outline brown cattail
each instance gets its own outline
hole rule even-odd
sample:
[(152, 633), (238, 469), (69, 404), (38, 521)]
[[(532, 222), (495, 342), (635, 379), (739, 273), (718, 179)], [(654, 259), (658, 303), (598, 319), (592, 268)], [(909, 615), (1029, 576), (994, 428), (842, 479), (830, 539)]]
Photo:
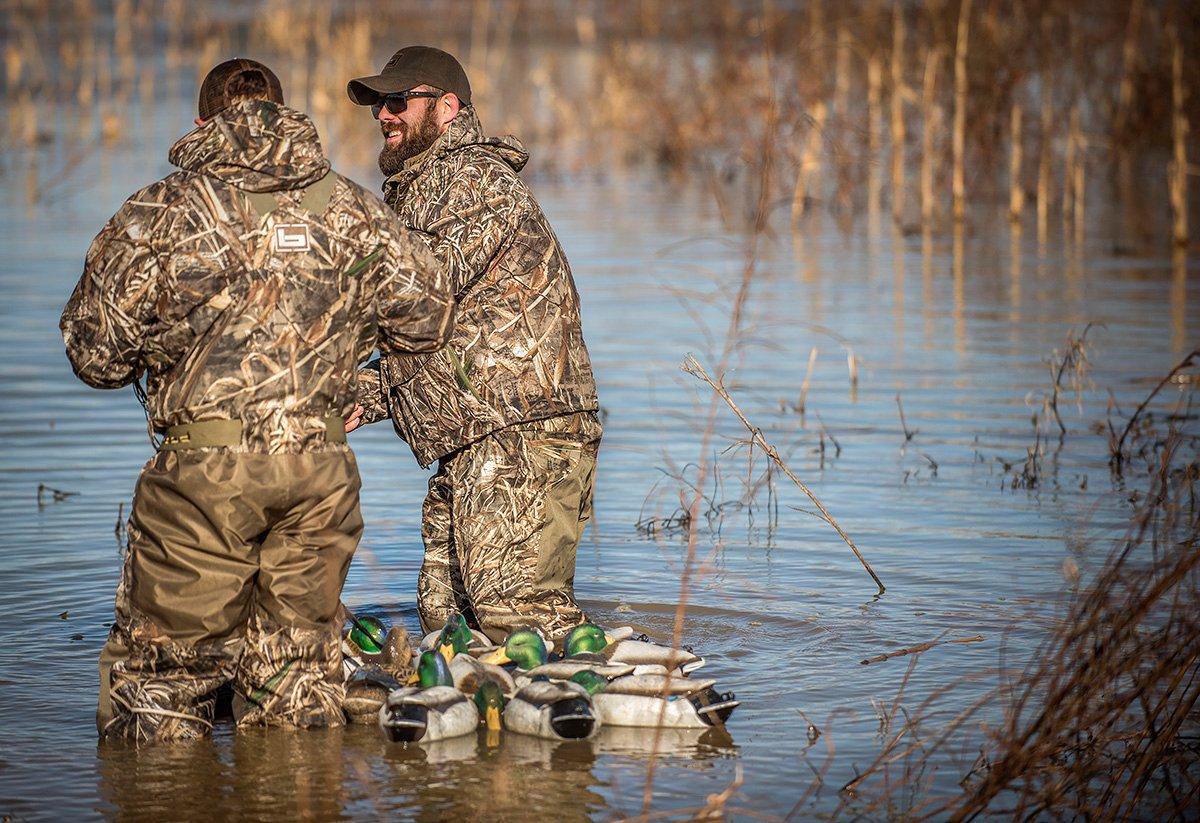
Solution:
[(817, 100), (813, 105), (812, 118), (800, 159), (792, 203), (792, 218), (793, 226), (797, 225), (807, 210), (807, 202), (814, 187), (820, 168), (819, 156), (827, 113), (825, 102)]
[(964, 168), (967, 91), (967, 62), (969, 42), (969, 22), (972, 0), (962, 0), (958, 23), (955, 57), (955, 107), (952, 143), (953, 163), (953, 214), (955, 222), (962, 222), (965, 212), (965, 172)]
[(1070, 182), (1073, 192), (1072, 199), (1073, 207), (1074, 241), (1077, 247), (1082, 247), (1084, 240), (1085, 228), (1085, 169), (1087, 149), (1087, 139), (1080, 128), (1080, 114), (1077, 106), (1071, 119), (1071, 140), (1075, 147), (1073, 168)]
[(1172, 228), (1172, 240), (1177, 247), (1186, 247), (1189, 241), (1187, 190), (1188, 182), (1188, 166), (1186, 142), (1189, 126), (1185, 110), (1186, 92), (1183, 74), (1183, 51), (1176, 26), (1173, 21), (1166, 30), (1171, 49), (1172, 81), (1172, 127), (1173, 149), (1169, 172), (1169, 196), (1173, 215)]
[(905, 42), (905, 25), (903, 12), (899, 0), (893, 0), (893, 38), (890, 68), (892, 89), (890, 111), (891, 138), (892, 150), (891, 177), (892, 192), (891, 199), (893, 221), (898, 224), (902, 224), (905, 205), (905, 151), (906, 135), (903, 106), (905, 97), (908, 93), (904, 78), (903, 65)]
[[(1041, 79), (1040, 132), (1037, 189), (1037, 239), (1039, 247), (1044, 247), (1047, 241), (1049, 210), (1051, 196), (1050, 185), (1052, 154), (1053, 122), (1053, 103), (1048, 70), (1043, 70)], [(1042, 21), (1047, 44), (1049, 41), (1049, 19), (1047, 15)]]
[(1022, 129), (1023, 110), (1019, 102), (1014, 102), (1011, 109), (1010, 120), (1010, 192), (1009, 213), (1010, 221), (1016, 224), (1020, 222), (1024, 208), (1025, 194), (1022, 171), (1023, 162)]
[(868, 146), (867, 168), (868, 174), (868, 213), (873, 226), (877, 220), (880, 209), (881, 187), (879, 160), (881, 137), (880, 133), (882, 74), (882, 63), (877, 54), (870, 54), (867, 64), (868, 83), (867, 108), (868, 124), (867, 128)]
[(937, 76), (941, 55), (941, 47), (934, 47), (926, 52), (922, 89), (922, 104), (923, 126), (920, 174), (921, 204), (922, 225), (927, 232), (931, 227), (934, 215), (934, 144), (935, 138), (942, 128), (942, 110), (936, 99), (937, 83)]
[(1135, 86), (1133, 80), (1133, 74), (1138, 57), (1137, 44), (1140, 32), (1143, 4), (1143, 0), (1132, 0), (1128, 22), (1125, 29), (1125, 37), (1122, 50), (1122, 72), (1119, 84), (1117, 108), (1114, 120), (1114, 131), (1118, 139), (1122, 139), (1129, 124), (1128, 120), (1134, 103)]
[(1075, 206), (1073, 181), (1076, 161), (1078, 106), (1072, 105), (1068, 121), (1068, 129), (1066, 147), (1066, 151), (1062, 173), (1062, 190), (1063, 194), (1062, 215), (1062, 234), (1065, 243), (1071, 235), (1069, 230)]

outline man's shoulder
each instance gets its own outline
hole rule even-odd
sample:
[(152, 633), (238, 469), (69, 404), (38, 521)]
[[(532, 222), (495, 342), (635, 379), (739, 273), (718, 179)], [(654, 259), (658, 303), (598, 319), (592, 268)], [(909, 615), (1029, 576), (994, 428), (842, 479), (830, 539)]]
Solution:
[(123, 209), (136, 209), (157, 210), (169, 208), (185, 198), (190, 190), (196, 187), (195, 174), (187, 171), (177, 170), (163, 178), (139, 189), (128, 197), (123, 205)]
[(503, 196), (532, 200), (533, 194), (515, 169), (501, 157), (487, 147), (480, 145), (471, 145), (449, 153), (438, 160), (431, 176), (438, 183), (449, 189), (452, 193), (459, 192), (467, 193), (474, 192), (490, 197)]

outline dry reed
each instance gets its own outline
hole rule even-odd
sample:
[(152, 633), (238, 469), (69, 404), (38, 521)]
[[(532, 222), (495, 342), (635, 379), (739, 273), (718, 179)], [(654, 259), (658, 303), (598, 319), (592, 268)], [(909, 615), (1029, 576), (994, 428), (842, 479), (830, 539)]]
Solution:
[[(754, 151), (770, 154), (772, 185), (791, 189), (794, 224), (818, 207), (834, 214), (844, 228), (859, 210), (875, 213), (884, 207), (883, 174), (893, 222), (903, 225), (909, 185), (916, 189), (922, 228), (934, 231), (943, 198), (955, 223), (965, 221), (967, 210), (994, 204), (1018, 215), (1025, 203), (1020, 171), (1023, 145), (1036, 146), (1037, 239), (1046, 246), (1053, 204), (1064, 203), (1066, 239), (1082, 239), (1089, 172), (1104, 152), (1125, 196), (1147, 196), (1160, 179), (1140, 169), (1167, 170), (1170, 242), (1186, 246), (1190, 143), (1200, 104), (1185, 81), (1198, 74), (1189, 44), (1200, 40), (1200, 20), (1152, 2), (1076, 4), (1014, 0), (1002, 16), (995, 5), (951, 0), (904, 3), (812, 1), (802, 15), (775, 4), (640, 2), (634, 15), (621, 4), (591, 7), (554, 0), (525, 0), (520, 9), (503, 0), (365, 11), (359, 4), (291, 4), (260, 0), (234, 15), (173, 0), (118, 0), (106, 8), (90, 0), (46, 0), (10, 6), (3, 46), (3, 106), (17, 145), (36, 150), (43, 133), (29, 119), (46, 101), (77, 100), (81, 122), (97, 126), (107, 141), (123, 139), (130, 110), (163, 94), (191, 98), (195, 81), (214, 61), (238, 52), (258, 57), (277, 67), (292, 101), (314, 114), (337, 163), (354, 171), (369, 168), (378, 149), (370, 117), (344, 100), (345, 79), (372, 70), (402, 40), (440, 42), (463, 56), (488, 130), (519, 133), (537, 150), (533, 171), (569, 173), (652, 163), (679, 172), (718, 170), (721, 180), (754, 186), (746, 160)], [(1025, 118), (1021, 100), (1038, 100), (1038, 113)], [(906, 150), (909, 139), (920, 142), (913, 170)], [(943, 63), (949, 63), (950, 83), (938, 82)], [(908, 101), (920, 106), (919, 118), (905, 111)]]
[[(1143, 489), (1127, 532), (1090, 581), (1069, 595), (1063, 616), (1022, 674), (979, 697), (948, 722), (932, 720), (943, 695), (969, 680), (938, 689), (891, 731), (905, 686), (917, 662), (914, 658), (882, 726), (888, 738), (874, 761), (843, 789), (842, 811), (857, 817), (920, 820), (971, 820), (983, 815), (1020, 819), (1184, 819), (1194, 812), (1200, 785), (1200, 515), (1195, 488), (1200, 478), (1200, 433), (1196, 432), (1192, 393), (1198, 349), (1162, 379), (1134, 414), (1113, 447), (1129, 449), (1135, 440), (1145, 474), (1125, 478)], [(989, 741), (962, 782), (961, 794), (940, 796), (929, 788), (927, 766), (950, 746), (956, 749), (983, 707), (1000, 702), (1004, 707), (1004, 722), (988, 731)], [(1173, 409), (1153, 424), (1146, 409), (1167, 384), (1182, 387)], [(928, 643), (907, 651), (924, 651)]]

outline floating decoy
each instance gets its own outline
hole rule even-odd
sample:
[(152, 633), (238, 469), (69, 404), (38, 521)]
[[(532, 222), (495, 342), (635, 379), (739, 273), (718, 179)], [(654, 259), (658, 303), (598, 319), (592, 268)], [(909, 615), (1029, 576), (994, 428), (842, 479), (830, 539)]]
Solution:
[(591, 694), (593, 706), (605, 725), (623, 727), (709, 728), (722, 727), (739, 703), (732, 693), (721, 694), (715, 691), (715, 680), (693, 680), (689, 678), (658, 675), (631, 675), (608, 681), (592, 672), (584, 671), (572, 676), (572, 682), (579, 685)]
[(418, 683), (393, 691), (379, 711), (379, 723), (391, 740), (398, 742), (435, 741), (472, 733), (479, 724), (479, 714), (474, 703), (454, 686), (449, 666), (439, 652), (427, 651), (421, 654), (416, 675)]
[(706, 661), (687, 648), (676, 649), (649, 641), (644, 635), (639, 638), (623, 638), (615, 634), (608, 634), (596, 624), (583, 623), (571, 630), (562, 642), (564, 658), (618, 664), (662, 666), (668, 672), (676, 669), (686, 675), (702, 667)]
[(503, 711), (503, 722), (505, 730), (548, 739), (589, 739), (600, 729), (600, 721), (592, 705), (590, 696), (585, 688), (573, 682), (562, 683), (539, 680), (522, 687), (507, 702)]

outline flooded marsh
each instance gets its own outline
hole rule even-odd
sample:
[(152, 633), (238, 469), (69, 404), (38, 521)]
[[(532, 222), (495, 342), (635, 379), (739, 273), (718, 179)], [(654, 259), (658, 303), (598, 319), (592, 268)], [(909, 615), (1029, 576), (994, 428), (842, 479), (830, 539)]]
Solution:
[[(1139, 637), (1191, 653), (1196, 568), (1166, 565), (1196, 539), (1197, 363), (1169, 375), (1200, 342), (1200, 279), (1186, 217), (1197, 187), (1176, 169), (1197, 161), (1194, 22), (1157, 3), (1108, 4), (1087, 19), (1061, 4), (956, 4), (700, 3), (690, 17), (668, 3), (462, 2), (443, 14), (413, 3), (409, 28), (365, 2), (219, 4), (199, 13), (174, 0), (6, 4), (0, 250), (0, 814), (15, 818), (445, 819), (454, 815), (577, 820), (946, 816), (953, 809), (1010, 812), (1001, 778), (1051, 751), (1004, 747), (1021, 728), (1009, 709), (1061, 685), (1046, 656), (1086, 671), (1085, 649), (1060, 633), (1074, 621), (1103, 638), (1124, 604), (1145, 603), (1147, 616), (1098, 672), (1128, 667), (1170, 709), (1191, 696), (1195, 657), (1155, 680), (1141, 670)], [(56, 324), (92, 238), (129, 193), (167, 173), (166, 148), (191, 126), (198, 77), (215, 62), (243, 52), (272, 64), (296, 106), (311, 111), (336, 169), (377, 189), (378, 126), (345, 99), (345, 79), (374, 70), (409, 38), (463, 53), (486, 131), (523, 137), (533, 157), (525, 172), (573, 267), (604, 417), (593, 523), (579, 549), (575, 591), (596, 621), (691, 645), (708, 660), (705, 672), (742, 701), (725, 735), (605, 729), (594, 742), (555, 744), (514, 734), (402, 746), (368, 726), (299, 734), (218, 726), (211, 741), (138, 749), (95, 741), (96, 658), (108, 631), (133, 480), (152, 452), (133, 392), (93, 392), (73, 378)], [(414, 589), (421, 559), (420, 508), (428, 478), (385, 423), (351, 435), (362, 474), (365, 533), (343, 595), (349, 607), (417, 629)], [(1170, 791), (1151, 787), (1129, 813), (1163, 808), (1193, 816), (1195, 712), (1181, 712)], [(1114, 550), (1130, 546), (1135, 576), (1088, 595)], [(882, 580), (880, 587), (783, 466), (811, 491)], [(1102, 796), (1068, 801), (1047, 793), (1023, 808), (1092, 809)], [(698, 363), (750, 423), (705, 382), (680, 367)], [(1082, 709), (1062, 728), (1094, 722)]]

